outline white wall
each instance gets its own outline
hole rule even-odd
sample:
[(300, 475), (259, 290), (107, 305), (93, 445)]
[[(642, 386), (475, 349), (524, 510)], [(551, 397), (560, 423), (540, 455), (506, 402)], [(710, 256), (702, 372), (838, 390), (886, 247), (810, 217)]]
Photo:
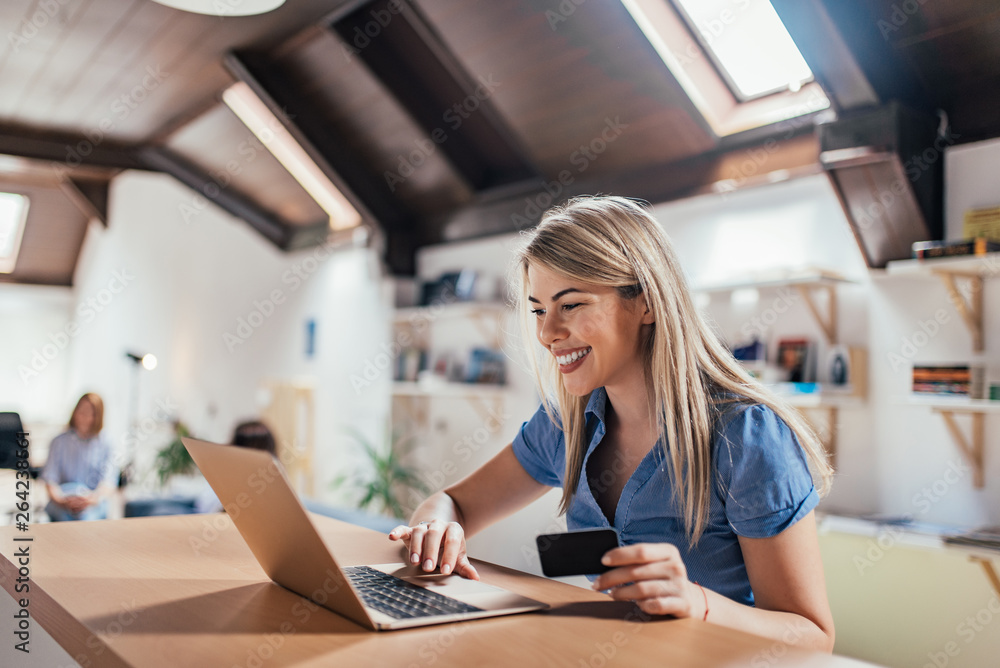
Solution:
[(962, 229), (965, 212), (970, 209), (994, 208), (1000, 206), (1000, 171), (997, 164), (1000, 159), (1000, 138), (991, 140), (956, 146), (948, 147), (945, 152), (945, 221), (946, 239), (955, 240), (963, 238)]
[[(147, 460), (169, 439), (169, 418), (182, 418), (198, 436), (212, 440), (227, 440), (236, 421), (259, 414), (258, 388), (265, 379), (312, 378), (317, 389), (317, 496), (333, 498), (327, 484), (355, 455), (342, 433), (348, 424), (379, 437), (388, 408), (388, 378), (378, 378), (360, 394), (352, 385), (349, 377), (378, 352), (377, 343), (385, 338), (389, 310), (379, 265), (372, 250), (310, 250), (287, 254), (278, 251), (244, 223), (209, 205), (186, 222), (179, 207), (191, 204), (191, 192), (167, 176), (129, 172), (113, 181), (109, 228), (91, 225), (77, 268), (70, 305), (92, 302), (96, 311), (87, 323), (61, 305), (48, 317), (36, 306), (30, 330), (24, 330), (18, 358), (45, 341), (43, 333), (63, 325), (69, 316), (76, 318), (81, 327), (62, 357), (33, 382), (50, 389), (24, 396), (18, 406), (28, 414), (65, 416), (80, 392), (92, 389), (102, 394), (106, 403), (106, 432), (119, 447), (125, 441), (132, 369), (124, 351), (152, 352), (160, 359), (157, 370), (140, 373), (139, 418), (156, 427), (139, 432), (140, 457)], [(305, 321), (317, 320), (316, 356), (308, 360), (304, 353)], [(260, 326), (237, 332), (240, 319), (262, 320)], [(250, 334), (243, 343), (226, 342), (225, 334)], [(267, 305), (276, 293), (283, 303)]]
[(73, 406), (72, 399), (66, 392), (70, 365), (70, 336), (65, 329), (75, 308), (71, 288), (26, 285), (0, 284), (0, 321), (3, 331), (0, 347), (0, 410), (18, 412), (29, 435), (33, 462), (39, 464), (43, 463), (48, 442), (67, 422)]
[[(540, 405), (533, 379), (526, 370), (519, 328), (512, 313), (501, 321), (500, 342), (509, 359), (507, 368), (508, 384), (501, 398), (481, 401), (461, 398), (397, 399), (397, 415), (408, 410), (423, 410), (426, 422), (415, 431), (419, 448), (419, 467), (424, 478), (435, 489), (440, 489), (460, 479), (490, 459), (513, 439), (522, 425)], [(535, 544), (535, 535), (566, 529), (564, 519), (555, 517), (561, 491), (554, 490), (538, 501), (469, 540), (470, 555), (541, 575)], [(523, 242), (519, 234), (511, 234), (470, 241), (438, 245), (421, 249), (417, 257), (417, 276), (430, 281), (447, 272), (473, 267), (478, 272), (477, 280), (486, 285), (475, 290), (485, 299), (501, 299), (505, 292), (505, 284), (514, 250)], [(474, 345), (490, 345), (485, 331), (467, 319), (445, 316), (432, 323), (431, 350), (465, 350)]]
[[(985, 320), (985, 353), (973, 355), (969, 335), (938, 278), (892, 278), (879, 271), (866, 272), (848, 225), (824, 175), (747, 191), (689, 199), (656, 207), (657, 217), (674, 240), (686, 272), (693, 284), (719, 283), (741, 273), (764, 271), (774, 265), (811, 265), (837, 270), (860, 283), (838, 289), (840, 342), (869, 348), (869, 396), (866, 407), (840, 409), (837, 471), (833, 491), (820, 507), (829, 512), (909, 515), (918, 521), (963, 526), (1000, 523), (1000, 457), (994, 456), (999, 446), (1000, 415), (986, 416), (986, 487), (977, 491), (941, 417), (927, 409), (904, 404), (900, 399), (908, 394), (912, 362), (970, 362), (986, 364), (991, 381), (1000, 383), (1000, 286), (996, 280), (987, 281), (984, 292)], [(946, 156), (948, 229), (952, 238), (960, 236), (961, 217), (966, 209), (999, 205), (996, 164), (1000, 163), (1000, 140), (950, 149)], [(734, 305), (716, 297), (706, 311), (724, 338), (741, 343), (782, 293), (762, 290), (758, 303)], [(765, 330), (769, 342), (786, 336), (805, 335), (821, 341), (821, 331), (792, 292), (791, 305)], [(944, 324), (933, 324), (940, 312)]]
[[(836, 271), (858, 283), (838, 288), (838, 343), (868, 347), (870, 282), (865, 265), (827, 177), (822, 174), (752, 189), (680, 200), (655, 207), (655, 214), (673, 241), (692, 287), (722, 284), (750, 276), (773, 275), (776, 268), (799, 269), (810, 267)], [(719, 335), (730, 345), (748, 343), (755, 335), (768, 345), (771, 356), (779, 339), (803, 336), (817, 342), (820, 374), (829, 348), (817, 323), (810, 316), (807, 305), (795, 289), (759, 289), (756, 301), (732, 301), (728, 293), (712, 294), (703, 314), (714, 324)], [(841, 408), (838, 422), (836, 480), (831, 494), (822, 502), (825, 509), (856, 513), (874, 512), (879, 506), (879, 470), (872, 455), (875, 450), (874, 406)], [(807, 416), (823, 434), (828, 429), (824, 411), (807, 411)]]

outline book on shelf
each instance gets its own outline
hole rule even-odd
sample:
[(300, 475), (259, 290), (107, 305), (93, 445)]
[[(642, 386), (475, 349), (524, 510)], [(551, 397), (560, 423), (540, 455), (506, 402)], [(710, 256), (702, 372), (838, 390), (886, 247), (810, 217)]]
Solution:
[(783, 339), (778, 341), (775, 359), (776, 364), (786, 371), (786, 381), (794, 383), (808, 383), (816, 381), (816, 347), (813, 341), (803, 338)]
[(966, 211), (963, 221), (963, 236), (967, 238), (982, 237), (996, 241), (1000, 241), (1000, 206), (987, 209), (971, 210)]
[(912, 257), (916, 259), (925, 259), (942, 257), (973, 256), (983, 255), (994, 252), (1000, 252), (1000, 243), (983, 237), (978, 237), (955, 241), (928, 241), (916, 242), (912, 244)]
[(935, 395), (974, 399), (985, 399), (985, 368), (981, 366), (965, 365), (920, 365), (914, 364), (912, 372), (912, 393), (919, 395)]

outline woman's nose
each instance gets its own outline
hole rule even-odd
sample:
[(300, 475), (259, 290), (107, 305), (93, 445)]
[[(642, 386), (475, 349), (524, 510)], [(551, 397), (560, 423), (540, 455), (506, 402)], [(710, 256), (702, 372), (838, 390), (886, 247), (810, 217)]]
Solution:
[(565, 338), (565, 328), (559, 319), (553, 315), (546, 314), (543, 319), (539, 327), (538, 337), (543, 345), (548, 346)]

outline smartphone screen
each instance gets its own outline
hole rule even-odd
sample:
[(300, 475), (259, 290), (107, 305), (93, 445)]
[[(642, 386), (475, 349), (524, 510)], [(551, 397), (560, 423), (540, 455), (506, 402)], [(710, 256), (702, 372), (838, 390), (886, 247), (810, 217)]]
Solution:
[(535, 538), (543, 572), (548, 577), (560, 577), (574, 575), (586, 575), (599, 574), (611, 569), (601, 563), (601, 559), (606, 552), (619, 546), (618, 536), (615, 529), (603, 529), (583, 530), (564, 533), (539, 535)]

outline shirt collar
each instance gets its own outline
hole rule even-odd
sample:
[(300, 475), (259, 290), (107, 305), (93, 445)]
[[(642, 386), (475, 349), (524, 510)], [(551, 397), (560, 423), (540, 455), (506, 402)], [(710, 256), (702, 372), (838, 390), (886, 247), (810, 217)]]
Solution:
[(605, 419), (607, 396), (606, 391), (604, 387), (600, 387), (592, 391), (585, 410), (585, 414), (593, 414), (600, 420), (602, 424), (605, 423)]

